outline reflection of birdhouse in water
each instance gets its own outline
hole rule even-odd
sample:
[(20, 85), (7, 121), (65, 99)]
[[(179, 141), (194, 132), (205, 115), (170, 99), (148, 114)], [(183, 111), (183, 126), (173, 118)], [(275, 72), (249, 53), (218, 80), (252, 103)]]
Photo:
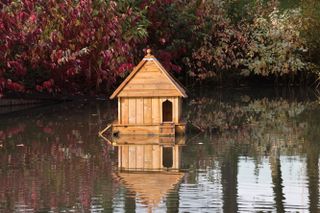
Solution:
[(156, 137), (138, 136), (134, 137), (126, 136), (122, 136), (114, 140), (115, 144), (118, 148), (118, 167), (122, 170), (147, 171), (160, 171), (164, 169), (179, 169), (181, 164), (181, 149), (185, 142), (185, 138), (165, 137)]
[(180, 169), (181, 153), (181, 149), (185, 142), (185, 138), (181, 137), (182, 138), (157, 137), (137, 136), (133, 137), (127, 136), (121, 136), (115, 139), (114, 145), (118, 147), (118, 163), (119, 171), (117, 175), (128, 190), (132, 191), (136, 195), (139, 200), (147, 206), (149, 211), (160, 203), (163, 198), (179, 184), (184, 174), (177, 169)]
[(118, 122), (112, 125), (113, 132), (121, 135), (144, 134), (149, 134), (167, 136), (171, 136), (177, 133), (180, 134), (185, 132), (185, 124), (181, 122), (182, 106), (182, 99), (187, 97), (185, 90), (165, 69), (155, 57), (151, 54), (151, 50), (148, 50), (148, 53), (110, 97), (112, 99), (118, 97)]

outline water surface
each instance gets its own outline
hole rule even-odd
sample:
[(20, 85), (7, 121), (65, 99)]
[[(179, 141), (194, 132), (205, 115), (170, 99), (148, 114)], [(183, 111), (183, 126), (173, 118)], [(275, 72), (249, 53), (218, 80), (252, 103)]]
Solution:
[(188, 134), (186, 138), (169, 141), (146, 140), (139, 138), (129, 139), (128, 143), (114, 146), (97, 137), (97, 132), (116, 117), (116, 103), (95, 102), (83, 103), (66, 103), (0, 117), (0, 212), (164, 212), (214, 212), (288, 212), (317, 212), (319, 207), (320, 104), (317, 98), (302, 91), (246, 90), (235, 90), (215, 93), (202, 92), (186, 101), (184, 107), (184, 117), (204, 132), (199, 134), (195, 132)]

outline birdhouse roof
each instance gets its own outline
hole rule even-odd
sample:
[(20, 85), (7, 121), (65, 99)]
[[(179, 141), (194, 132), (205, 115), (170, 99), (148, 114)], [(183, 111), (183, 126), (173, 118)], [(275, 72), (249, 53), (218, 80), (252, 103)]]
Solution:
[(182, 97), (186, 98), (187, 96), (185, 89), (176, 81), (153, 55), (151, 55), (151, 50), (148, 50), (148, 53), (133, 70), (129, 75), (120, 85), (114, 92), (110, 97), (110, 99), (117, 97), (169, 97), (167, 96), (176, 97)]

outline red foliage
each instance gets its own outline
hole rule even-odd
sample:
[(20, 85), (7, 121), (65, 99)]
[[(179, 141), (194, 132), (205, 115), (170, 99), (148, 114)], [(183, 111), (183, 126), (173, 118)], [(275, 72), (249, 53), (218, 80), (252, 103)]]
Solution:
[(8, 61), (7, 63), (7, 67), (10, 68), (12, 68), (16, 76), (25, 76), (27, 72), (26, 68), (25, 68), (21, 62), (17, 61)]
[(135, 66), (131, 63), (126, 63), (122, 64), (119, 68), (119, 72), (118, 70), (119, 73), (124, 73), (125, 71), (129, 71)]
[(24, 85), (21, 84), (16, 82), (12, 82), (12, 80), (10, 79), (8, 79), (6, 85), (7, 88), (14, 91), (19, 92), (24, 92), (25, 90), (25, 89)]
[(110, 87), (121, 73), (132, 68), (133, 56), (129, 54), (140, 39), (135, 36), (124, 36), (123, 27), (129, 23), (132, 29), (138, 28), (138, 23), (141, 18), (139, 13), (134, 13), (132, 9), (123, 12), (118, 2), (110, 1), (81, 1), (77, 2), (69, 0), (58, 2), (51, 0), (25, 0), (18, 2), (9, 0), (1, 5), (6, 9), (0, 10), (0, 70), (6, 70), (0, 73), (0, 79), (14, 79), (14, 83), (0, 84), (0, 94), (3, 89), (19, 91), (24, 91), (24, 85), (28, 85), (32, 89), (39, 91), (45, 90), (51, 92), (55, 86), (57, 92), (59, 89), (74, 91), (94, 88), (97, 92), (101, 86)]
[(52, 79), (49, 80), (44, 82), (43, 82), (42, 86), (44, 87), (42, 88), (48, 89), (52, 89), (52, 88), (54, 84), (54, 80)]
[(43, 87), (39, 85), (36, 85), (36, 89), (38, 92), (42, 92), (43, 91)]

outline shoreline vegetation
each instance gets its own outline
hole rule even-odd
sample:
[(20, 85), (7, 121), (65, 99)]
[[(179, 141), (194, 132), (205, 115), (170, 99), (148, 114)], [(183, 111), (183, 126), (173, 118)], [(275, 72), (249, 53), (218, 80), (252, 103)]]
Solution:
[[(319, 95), (312, 89), (285, 87), (281, 88), (261, 87), (257, 90), (256, 88), (233, 88), (227, 89), (223, 88), (214, 90), (210, 87), (207, 88), (203, 87), (200, 90), (192, 91), (192, 95), (183, 104), (184, 111), (183, 115), (184, 121), (188, 123), (188, 134), (197, 134), (199, 133), (213, 135), (222, 133), (228, 131), (241, 132), (242, 130), (263, 129), (262, 125), (271, 126), (280, 123), (284, 120), (300, 119), (304, 119), (303, 115), (305, 111), (317, 111), (319, 104)], [(22, 105), (20, 110), (16, 108), (10, 112), (4, 112), (6, 107), (0, 107), (0, 114), (3, 119), (25, 116), (31, 114), (38, 114), (38, 112), (43, 112), (50, 111), (46, 114), (51, 114), (56, 108), (61, 110), (54, 112), (60, 114), (66, 113), (62, 109), (74, 108), (72, 106), (86, 106), (88, 105), (99, 108), (93, 114), (102, 118), (103, 116), (98, 113), (103, 109), (109, 112), (111, 116), (108, 121), (115, 119), (116, 102), (112, 101), (107, 101), (91, 97), (83, 98), (74, 98), (71, 102), (70, 99), (49, 101), (50, 99), (35, 105)], [(98, 122), (104, 125), (106, 121), (103, 119)]]
[(84, 97), (105, 97), (124, 79), (143, 56), (146, 48), (152, 48), (154, 54), (169, 71), (190, 90), (210, 86), (215, 88), (244, 87), (271, 85), (277, 87), (318, 87), (320, 76), (320, 52), (320, 3), (316, 0), (295, 1), (279, 0), (266, 1), (262, 0), (211, 0), (207, 1), (193, 0), (187, 2), (167, 0), (113, 1), (106, 0), (78, 1), (69, 0), (58, 3), (54, 0), (21, 0), (8, 0), (0, 4), (0, 98), (4, 96), (32, 96), (61, 98)]

